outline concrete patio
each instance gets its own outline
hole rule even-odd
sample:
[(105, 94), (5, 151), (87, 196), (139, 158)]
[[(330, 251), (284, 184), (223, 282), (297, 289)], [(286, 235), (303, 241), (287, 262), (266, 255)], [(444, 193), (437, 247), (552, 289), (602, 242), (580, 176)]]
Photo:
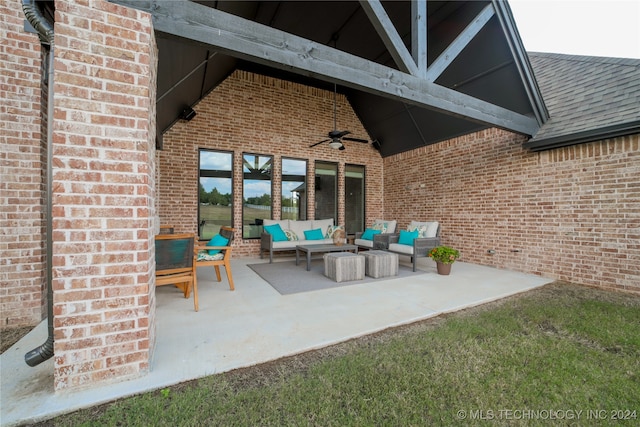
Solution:
[[(151, 373), (141, 378), (74, 392), (53, 392), (53, 358), (32, 369), (24, 361), (24, 353), (44, 343), (47, 333), (47, 320), (43, 322), (0, 357), (1, 381), (1, 426), (10, 426), (35, 421), (205, 376), (253, 365), (326, 346), (389, 328), (492, 301), (539, 287), (552, 281), (538, 276), (502, 270), (460, 262), (455, 263), (451, 276), (440, 276), (436, 273), (435, 263), (429, 259), (421, 259), (418, 267), (427, 273), (407, 278), (386, 280), (319, 291), (282, 296), (249, 268), (247, 264), (267, 261), (256, 259), (237, 259), (232, 262), (236, 291), (230, 293), (224, 272), (222, 283), (214, 282), (215, 274), (212, 268), (199, 269), (199, 285), (200, 311), (195, 313), (192, 300), (186, 300), (170, 286), (157, 289), (157, 343)], [(401, 257), (401, 264), (408, 265), (408, 258)], [(285, 259), (280, 256), (275, 262)]]

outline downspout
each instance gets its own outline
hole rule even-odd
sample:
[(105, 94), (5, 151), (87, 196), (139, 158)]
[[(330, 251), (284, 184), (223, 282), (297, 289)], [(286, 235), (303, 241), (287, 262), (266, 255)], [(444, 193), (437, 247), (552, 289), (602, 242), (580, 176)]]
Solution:
[(47, 297), (48, 337), (43, 344), (25, 354), (25, 361), (28, 365), (33, 367), (51, 358), (54, 354), (53, 298), (52, 279), (52, 173), (53, 108), (54, 100), (53, 94), (54, 74), (54, 30), (52, 24), (48, 22), (36, 4), (36, 0), (22, 0), (23, 11), (27, 20), (37, 32), (42, 45), (49, 45), (47, 76), (48, 91), (47, 96), (47, 139), (46, 144), (47, 150), (46, 173), (46, 204), (45, 208), (46, 222), (46, 275)]

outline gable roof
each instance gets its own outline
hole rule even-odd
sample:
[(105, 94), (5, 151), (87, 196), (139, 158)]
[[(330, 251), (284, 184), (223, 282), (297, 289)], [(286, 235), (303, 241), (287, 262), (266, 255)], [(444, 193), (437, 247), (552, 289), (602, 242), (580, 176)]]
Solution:
[(170, 128), (185, 108), (193, 106), (237, 68), (334, 91), (334, 83), (347, 98), (383, 157), (494, 126), (529, 136), (534, 135), (548, 116), (507, 2), (503, 0), (429, 1), (364, 0), (356, 1), (176, 1), (109, 0), (115, 3), (149, 11), (152, 16), (159, 50), (157, 117), (159, 134)]
[(632, 59), (580, 56), (546, 53), (529, 53), (530, 62), (551, 117), (524, 146), (536, 151), (615, 137), (640, 132), (640, 59)]

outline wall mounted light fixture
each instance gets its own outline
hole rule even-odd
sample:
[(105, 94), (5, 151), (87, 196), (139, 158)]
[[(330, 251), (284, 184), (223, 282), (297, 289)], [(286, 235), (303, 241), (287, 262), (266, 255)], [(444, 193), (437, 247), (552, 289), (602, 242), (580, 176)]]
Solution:
[(196, 112), (191, 107), (188, 107), (181, 113), (180, 118), (187, 121), (193, 120), (192, 119), (196, 116)]

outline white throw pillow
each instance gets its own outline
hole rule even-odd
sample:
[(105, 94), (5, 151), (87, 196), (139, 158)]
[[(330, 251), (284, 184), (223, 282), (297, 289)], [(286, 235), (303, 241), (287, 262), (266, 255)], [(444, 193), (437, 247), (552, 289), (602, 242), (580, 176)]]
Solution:
[[(392, 221), (386, 220), (376, 219), (373, 224), (371, 228), (382, 231), (380, 232), (383, 233), (394, 233), (396, 228), (397, 222), (396, 220), (390, 220)], [(384, 225), (379, 225), (382, 224)]]
[(437, 221), (431, 222), (422, 222), (412, 221), (407, 228), (407, 231), (413, 231), (417, 229), (419, 233), (419, 238), (432, 238), (436, 237), (437, 232), (439, 224)]
[(323, 234), (325, 237), (329, 228), (329, 227), (334, 225), (334, 220), (331, 218), (329, 219), (313, 220), (313, 228), (320, 228)]

